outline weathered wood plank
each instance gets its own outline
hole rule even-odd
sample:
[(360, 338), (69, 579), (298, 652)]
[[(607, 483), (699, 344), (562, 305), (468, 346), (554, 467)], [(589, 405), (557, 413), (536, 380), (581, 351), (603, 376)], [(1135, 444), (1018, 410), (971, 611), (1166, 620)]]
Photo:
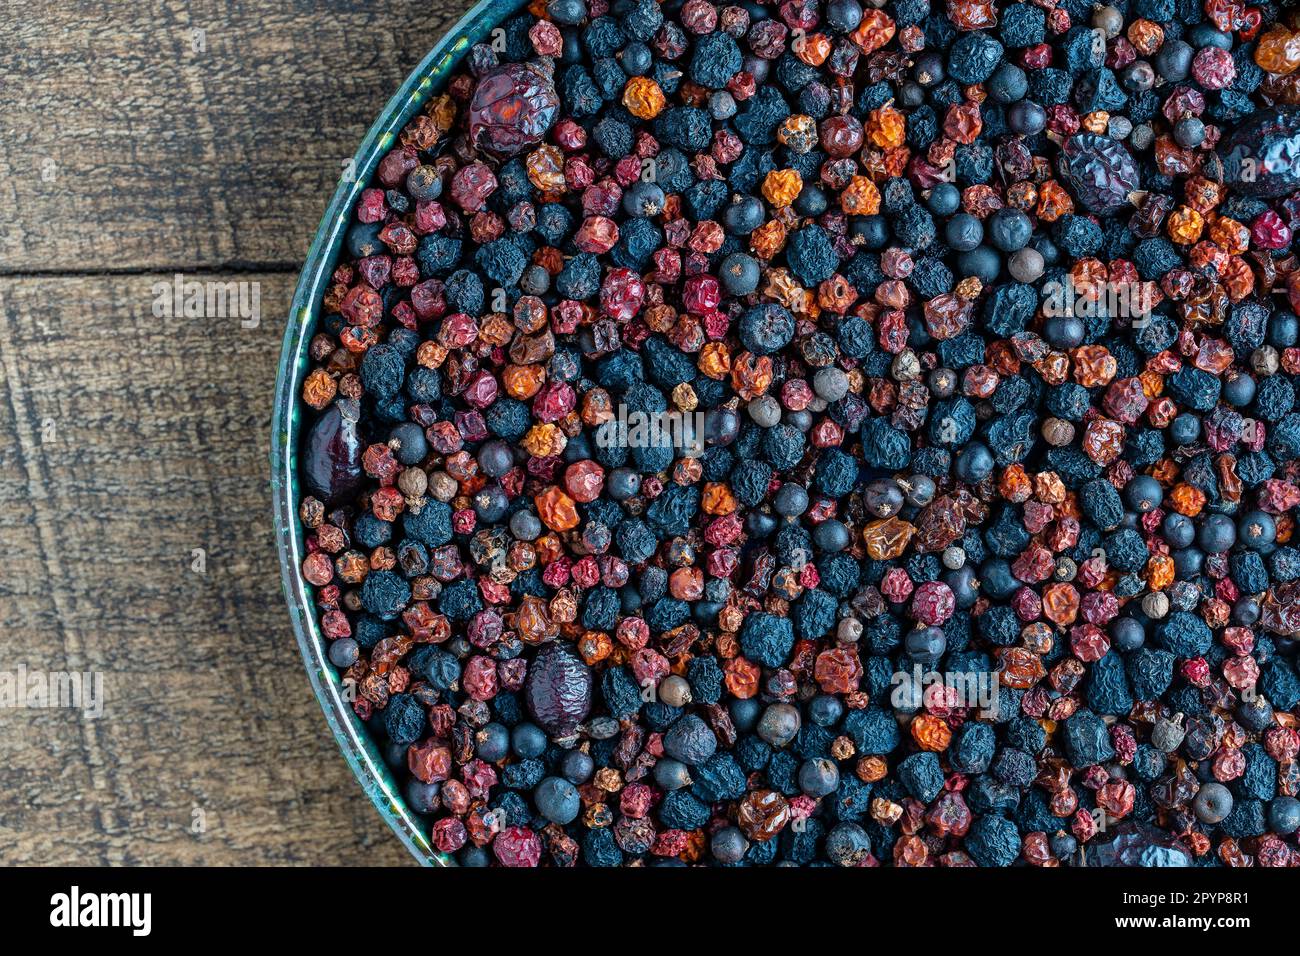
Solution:
[(296, 270), (348, 157), (386, 101), (441, 34), (468, 8), (471, 0), (270, 0), (261, 3), (236, 0), (79, 0), (26, 8), (8, 3), (0, 46), (0, 275), (218, 268)]
[[(0, 710), (0, 862), (53, 864), (402, 863), (409, 859), (352, 779), (310, 692), (283, 608), (271, 529), (267, 441), (281, 323), (294, 277), (253, 273), (238, 278), (260, 283), (263, 319), (256, 329), (242, 329), (237, 319), (158, 319), (152, 314), (153, 284), (170, 275), (0, 278), (0, 502), (0, 670), (90, 670), (104, 673), (105, 714), (93, 720), (69, 710)], [(194, 549), (205, 550), (206, 573), (191, 571)], [(196, 810), (202, 811), (205, 832), (192, 833)]]

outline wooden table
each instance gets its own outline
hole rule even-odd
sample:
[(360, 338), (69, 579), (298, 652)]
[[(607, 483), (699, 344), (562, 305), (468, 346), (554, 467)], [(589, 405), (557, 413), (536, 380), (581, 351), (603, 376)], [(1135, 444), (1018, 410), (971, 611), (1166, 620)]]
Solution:
[[(0, 672), (102, 671), (106, 712), (92, 720), (71, 709), (0, 709), (0, 864), (401, 864), (410, 860), (354, 782), (311, 695), (283, 607), (270, 517), (268, 448), (272, 393), (285, 313), (299, 266), (344, 163), (391, 93), (470, 0), (262, 0), (154, 0), (20, 5), (14, 0), (0, 20), (0, 373)], [(191, 281), (259, 283), (262, 321), (156, 317), (155, 287), (179, 274)]]

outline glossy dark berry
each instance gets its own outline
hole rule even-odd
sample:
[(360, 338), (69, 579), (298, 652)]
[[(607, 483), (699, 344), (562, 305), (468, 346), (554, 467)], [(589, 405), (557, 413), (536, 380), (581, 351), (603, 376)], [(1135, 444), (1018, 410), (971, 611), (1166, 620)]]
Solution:
[(307, 437), (304, 465), (304, 479), (309, 492), (327, 504), (336, 503), (356, 489), (364, 478), (361, 458), (363, 450), (357, 427), (360, 411), (355, 402), (345, 400), (336, 403), (324, 411), (313, 425)]
[(1034, 135), (1046, 128), (1047, 118), (1046, 112), (1042, 106), (1030, 100), (1021, 99), (1010, 106), (1006, 112), (1008, 127), (1014, 132), (1023, 135)]
[(1200, 547), (1208, 553), (1220, 553), (1228, 551), (1236, 541), (1236, 528), (1234, 522), (1229, 516), (1220, 514), (1210, 514), (1203, 519), (1197, 534), (1197, 541)]
[(581, 800), (577, 788), (569, 781), (560, 777), (547, 777), (539, 783), (533, 793), (534, 802), (540, 814), (548, 820), (562, 826), (571, 823), (578, 815), (581, 810)]
[(960, 192), (952, 183), (940, 183), (933, 188), (925, 201), (931, 212), (941, 216), (949, 216), (956, 212), (960, 205)]
[(1158, 481), (1150, 476), (1139, 475), (1126, 485), (1123, 492), (1126, 504), (1135, 511), (1141, 514), (1153, 510), (1161, 505), (1163, 498), (1163, 491)]
[(945, 241), (954, 249), (961, 252), (967, 252), (979, 246), (984, 237), (984, 227), (978, 218), (966, 213), (959, 213), (948, 220), (945, 226)]

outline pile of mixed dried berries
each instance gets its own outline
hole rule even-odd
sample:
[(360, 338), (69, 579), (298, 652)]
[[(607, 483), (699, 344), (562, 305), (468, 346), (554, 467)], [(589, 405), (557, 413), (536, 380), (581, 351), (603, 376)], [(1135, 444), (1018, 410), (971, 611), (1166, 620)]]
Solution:
[[(314, 411), (303, 453), (305, 561), (330, 653), (438, 849), (470, 865), (1299, 865), (1300, 548), (1294, 542), (1300, 493), (1300, 261), (1300, 20), (1279, 3), (1236, 0), (898, 0), (716, 4), (703, 0), (537, 0), (468, 52), (460, 74), (410, 122), (360, 197), (314, 339), (302, 399)], [(640, 418), (699, 422), (700, 442), (603, 424)]]

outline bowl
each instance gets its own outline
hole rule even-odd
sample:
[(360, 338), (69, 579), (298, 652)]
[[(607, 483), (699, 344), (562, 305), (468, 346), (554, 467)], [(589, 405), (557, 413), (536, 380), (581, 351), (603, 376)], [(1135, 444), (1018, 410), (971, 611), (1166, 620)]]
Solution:
[(297, 461), (305, 421), (300, 388), (309, 364), (307, 350), (318, 321), (321, 301), (337, 262), (354, 205), (383, 155), (393, 146), (400, 131), (432, 95), (440, 93), (465, 53), (501, 22), (525, 5), (525, 0), (481, 0), (438, 41), (391, 98), (362, 141), (347, 169), (351, 173), (340, 182), (315, 234), (295, 289), (287, 320), (278, 369), (273, 412), (271, 462), (274, 521), (283, 589), (293, 629), (311, 685), (334, 737), (353, 772), (376, 809), (421, 865), (454, 866), (453, 860), (430, 844), (426, 825), (406, 805), (399, 784), (369, 734), (348, 703), (341, 680), (326, 655), (327, 646), (317, 620), (313, 598), (314, 588), (304, 580), (301, 569), (306, 550), (297, 511), (301, 500)]

